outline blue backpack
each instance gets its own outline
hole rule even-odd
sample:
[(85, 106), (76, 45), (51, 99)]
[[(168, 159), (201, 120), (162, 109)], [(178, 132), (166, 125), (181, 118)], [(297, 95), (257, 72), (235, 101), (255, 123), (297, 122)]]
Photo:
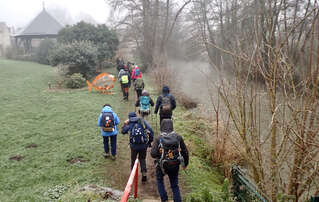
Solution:
[(135, 69), (135, 76), (134, 74), (135, 77), (139, 76), (140, 72), (140, 69), (136, 68), (138, 69)]
[(147, 144), (148, 142), (148, 140), (144, 126), (141, 119), (139, 119), (137, 123), (135, 123), (131, 131), (130, 136), (130, 143), (133, 144)]
[(147, 96), (141, 96), (140, 99), (140, 111), (143, 112), (149, 112), (150, 110), (150, 98)]

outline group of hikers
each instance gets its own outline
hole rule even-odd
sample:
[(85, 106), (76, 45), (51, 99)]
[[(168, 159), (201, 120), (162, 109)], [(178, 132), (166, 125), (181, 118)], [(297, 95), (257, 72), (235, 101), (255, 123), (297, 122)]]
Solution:
[(131, 83), (133, 83), (134, 87), (135, 90), (138, 98), (142, 95), (142, 92), (144, 88), (144, 82), (142, 78), (142, 74), (140, 68), (136, 65), (135, 64), (128, 61), (126, 65), (123, 59), (121, 59), (117, 58), (116, 63), (117, 63), (118, 77), (119, 82), (120, 82), (124, 100), (128, 100), (129, 94), (129, 88), (131, 87)]
[[(176, 107), (176, 102), (174, 96), (170, 94), (170, 90), (168, 86), (162, 87), (162, 94), (157, 97), (154, 114), (159, 112), (160, 120), (160, 132), (154, 140), (154, 131), (150, 124), (144, 118), (151, 113), (150, 108), (146, 109), (143, 105), (155, 105), (148, 92), (144, 88), (144, 81), (143, 88), (137, 88), (135, 83), (140, 79), (143, 81), (141, 72), (137, 66), (129, 62), (125, 65), (123, 59), (117, 59), (118, 78), (122, 88), (124, 100), (128, 100), (128, 89), (132, 81), (134, 85), (137, 96), (137, 100), (134, 106), (139, 107), (139, 116), (134, 112), (130, 112), (127, 119), (121, 127), (121, 134), (129, 134), (129, 141), (131, 152), (131, 168), (132, 170), (137, 157), (139, 159), (142, 176), (142, 183), (147, 182), (147, 168), (146, 164), (147, 148), (151, 148), (150, 154), (155, 160), (157, 188), (162, 202), (168, 201), (168, 196), (164, 184), (164, 177), (167, 173), (173, 194), (174, 202), (181, 202), (181, 196), (178, 183), (178, 175), (180, 166), (184, 169), (188, 166), (189, 156), (187, 148), (182, 137), (174, 131), (172, 116), (173, 111)], [(97, 125), (101, 128), (101, 133), (103, 137), (104, 149), (105, 153), (103, 154), (105, 158), (109, 157), (113, 160), (116, 160), (116, 150), (118, 127), (120, 120), (110, 104), (105, 104), (102, 109), (98, 119)]]

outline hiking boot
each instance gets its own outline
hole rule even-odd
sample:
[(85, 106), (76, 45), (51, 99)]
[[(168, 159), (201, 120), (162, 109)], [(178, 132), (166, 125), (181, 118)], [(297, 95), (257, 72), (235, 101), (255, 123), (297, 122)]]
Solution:
[(142, 173), (142, 182), (146, 182), (147, 180), (147, 178), (146, 173)]
[(109, 153), (105, 153), (103, 154), (104, 158), (106, 158), (110, 157), (110, 154)]
[(116, 155), (112, 155), (111, 158), (112, 160), (116, 160)]

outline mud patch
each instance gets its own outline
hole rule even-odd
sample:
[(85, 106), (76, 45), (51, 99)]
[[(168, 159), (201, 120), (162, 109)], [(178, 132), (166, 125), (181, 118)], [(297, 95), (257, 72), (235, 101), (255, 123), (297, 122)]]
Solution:
[(70, 164), (81, 163), (90, 161), (86, 159), (85, 160), (83, 156), (77, 156), (79, 157), (72, 158), (67, 160), (67, 162), (69, 162)]
[(10, 156), (9, 160), (13, 160), (20, 161), (25, 157), (20, 155), (16, 155), (11, 157)]
[(24, 148), (31, 149), (29, 148), (34, 148), (38, 147), (38, 145), (34, 143), (32, 143), (28, 145)]
[(123, 192), (118, 190), (112, 189), (112, 188), (95, 185), (88, 185), (79, 190), (82, 192), (91, 193), (99, 195), (103, 200), (120, 200), (122, 195), (123, 195)]
[(105, 193), (101, 194), (101, 198), (105, 200), (109, 199), (110, 197), (112, 200), (113, 193), (111, 192), (106, 191)]

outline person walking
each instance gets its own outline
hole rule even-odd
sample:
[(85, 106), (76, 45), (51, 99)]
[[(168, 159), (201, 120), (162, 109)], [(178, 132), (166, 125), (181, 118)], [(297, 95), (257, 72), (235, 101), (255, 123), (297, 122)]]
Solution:
[(118, 75), (118, 79), (121, 85), (122, 92), (123, 94), (123, 98), (124, 100), (128, 100), (129, 93), (129, 89), (131, 82), (130, 78), (127, 72), (123, 69), (121, 69)]
[(164, 86), (162, 89), (162, 93), (157, 99), (154, 112), (156, 114), (160, 111), (159, 113), (160, 117), (160, 125), (162, 121), (164, 119), (171, 119), (173, 110), (176, 108), (176, 102), (174, 97), (170, 94), (170, 90), (168, 86)]
[(169, 179), (173, 195), (174, 202), (180, 202), (182, 201), (178, 183), (178, 176), (180, 164), (185, 170), (188, 165), (189, 161), (189, 156), (187, 148), (182, 137), (175, 132), (174, 133), (173, 122), (171, 119), (163, 119), (160, 128), (160, 134), (155, 140), (152, 146), (151, 152), (151, 156), (156, 159), (156, 177), (158, 190), (162, 202), (168, 202), (168, 196), (166, 190), (165, 191), (164, 178), (165, 174), (167, 174)]
[(135, 66), (132, 72), (131, 79), (133, 82), (134, 83), (137, 78), (142, 78), (142, 74), (139, 67), (136, 65)]
[(143, 90), (142, 94), (138, 99), (135, 104), (136, 107), (139, 107), (139, 109), (138, 111), (141, 117), (144, 119), (144, 117), (149, 115), (150, 113), (150, 106), (154, 106), (154, 103), (148, 92), (145, 90)]
[(137, 78), (134, 83), (134, 87), (136, 92), (137, 98), (138, 100), (139, 98), (142, 94), (142, 92), (144, 88), (144, 82), (142, 78)]
[(106, 158), (110, 156), (109, 142), (110, 140), (111, 148), (111, 156), (112, 160), (116, 160), (116, 151), (117, 137), (118, 131), (117, 126), (120, 122), (120, 120), (117, 115), (118, 114), (114, 113), (110, 104), (105, 104), (102, 109), (100, 114), (98, 118), (97, 125), (101, 128), (100, 130), (103, 138), (104, 150), (105, 151), (104, 156)]
[(138, 117), (137, 117), (135, 112), (130, 112), (128, 116), (130, 118), (124, 122), (121, 133), (125, 134), (129, 133), (130, 137), (131, 159), (131, 169), (133, 169), (134, 164), (137, 157), (138, 156), (140, 164), (142, 176), (142, 182), (146, 182), (147, 181), (147, 177), (146, 172), (147, 174), (146, 162), (147, 148), (150, 147), (153, 140), (153, 130), (151, 126), (144, 120)]
[(124, 62), (123, 58), (119, 58), (119, 57), (116, 59), (117, 69), (119, 71), (124, 68)]

